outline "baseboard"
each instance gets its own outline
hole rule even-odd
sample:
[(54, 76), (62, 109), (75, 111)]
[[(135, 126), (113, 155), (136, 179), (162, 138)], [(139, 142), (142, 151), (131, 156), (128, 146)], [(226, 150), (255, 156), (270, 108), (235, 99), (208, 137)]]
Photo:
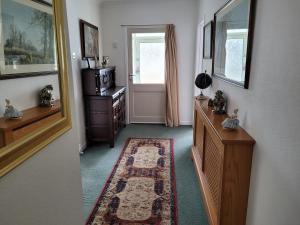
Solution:
[(162, 124), (162, 125), (166, 123), (162, 122), (132, 122), (129, 124)]
[[(160, 124), (164, 125), (166, 123), (156, 122), (158, 123), (150, 122), (132, 122), (129, 124)], [(192, 121), (180, 121), (180, 125), (185, 126), (189, 126), (193, 125)]]
[(180, 121), (180, 125), (187, 125), (191, 126), (193, 124), (192, 121)]
[[(129, 124), (159, 124), (163, 125), (166, 123), (156, 122), (158, 123), (152, 122), (133, 122)], [(180, 125), (185, 126), (191, 126), (193, 124), (192, 121), (182, 121), (181, 120)]]

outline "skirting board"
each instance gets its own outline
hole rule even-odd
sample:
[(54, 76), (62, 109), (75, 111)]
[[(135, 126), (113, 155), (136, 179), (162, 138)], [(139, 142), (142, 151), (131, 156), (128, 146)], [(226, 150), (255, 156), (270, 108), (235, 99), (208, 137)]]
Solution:
[[(193, 124), (192, 121), (180, 121), (180, 125), (185, 126), (191, 126)], [(148, 122), (150, 123), (144, 122), (133, 122), (130, 124), (164, 124), (166, 123), (157, 122), (159, 123)]]
[(191, 126), (193, 124), (192, 121), (180, 121), (180, 125), (187, 125)]
[[(85, 143), (81, 144), (79, 144), (79, 153), (82, 154), (83, 154), (85, 149), (87, 148), (87, 144)], [(180, 121), (180, 125), (183, 126), (190, 126), (192, 125), (192, 121)], [(150, 123), (148, 124), (152, 124), (154, 123)], [(158, 124), (160, 124), (159, 122)]]

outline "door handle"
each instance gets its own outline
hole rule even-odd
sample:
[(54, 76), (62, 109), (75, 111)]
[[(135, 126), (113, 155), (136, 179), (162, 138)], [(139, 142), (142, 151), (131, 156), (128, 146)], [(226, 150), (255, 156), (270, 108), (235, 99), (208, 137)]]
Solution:
[(133, 77), (137, 76), (133, 74), (129, 74), (129, 80), (132, 81), (133, 81)]

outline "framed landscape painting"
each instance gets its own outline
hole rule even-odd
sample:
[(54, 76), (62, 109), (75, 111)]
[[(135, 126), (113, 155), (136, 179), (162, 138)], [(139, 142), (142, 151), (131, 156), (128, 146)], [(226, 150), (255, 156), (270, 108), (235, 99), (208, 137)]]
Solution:
[(98, 27), (91, 24), (83, 20), (80, 20), (80, 28), (81, 40), (82, 58), (84, 59), (91, 58), (95, 58), (99, 59), (99, 34)]
[(33, 1), (29, 0), (1, 0), (0, 9), (0, 32), (0, 79), (6, 79), (41, 75), (56, 74), (58, 69), (56, 61), (56, 45), (54, 27), (53, 11), (51, 2), (47, 1), (37, 0)]

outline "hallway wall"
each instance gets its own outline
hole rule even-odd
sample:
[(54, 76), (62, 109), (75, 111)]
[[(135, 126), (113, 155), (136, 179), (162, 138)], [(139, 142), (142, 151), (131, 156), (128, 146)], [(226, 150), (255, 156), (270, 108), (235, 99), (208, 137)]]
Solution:
[[(294, 225), (299, 224), (300, 197), (299, 193), (300, 187), (300, 137), (299, 133), (300, 121), (300, 97), (299, 93), (300, 81), (300, 66), (299, 62), (300, 56), (300, 33), (299, 24), (300, 16), (299, 12), (300, 6), (300, 0), (257, 0), (257, 5), (255, 29), (249, 91), (213, 78), (213, 87), (204, 93), (213, 97), (215, 90), (222, 89), (229, 98), (229, 114), (235, 108), (239, 108), (239, 115), (242, 125), (256, 140), (252, 169), (250, 193), (248, 208), (247, 225)], [(206, 23), (213, 19), (213, 14), (228, 0), (199, 0), (199, 21), (204, 17)], [(211, 60), (203, 60), (204, 68), (211, 72)]]
[(125, 29), (120, 25), (143, 25), (164, 24), (175, 23), (176, 29), (178, 52), (179, 80), (179, 86), (180, 124), (191, 124), (192, 120), (193, 87), (194, 77), (194, 66), (196, 27), (197, 13), (197, 2), (194, 0), (188, 0), (184, 1), (178, 0), (171, 1), (167, 0), (163, 1), (152, 1), (128, 0), (126, 1), (119, 1), (103, 2), (101, 9), (101, 16), (103, 31), (103, 49), (104, 55), (110, 56), (111, 60), (111, 65), (117, 65), (117, 84), (122, 85), (127, 85), (127, 75), (125, 57), (126, 57), (125, 46)]
[[(70, 32), (70, 48), (72, 59), (72, 64), (71, 62), (72, 69), (72, 73), (74, 89), (75, 107), (75, 111), (72, 112), (75, 114), (75, 122), (77, 123), (78, 127), (79, 150), (84, 150), (86, 146), (85, 124), (84, 113), (84, 106), (82, 89), (81, 78), (81, 69), (87, 66), (82, 62), (81, 51), (81, 45), (79, 23), (79, 19), (82, 19), (98, 27), (100, 36), (99, 39), (100, 61), (102, 57), (102, 30), (100, 15), (100, 6), (101, 2), (98, 0), (91, 0), (87, 1), (77, 0), (73, 0), (71, 1), (67, 1), (67, 10), (68, 24)], [(93, 66), (92, 62), (90, 66)]]
[(0, 117), (2, 117), (5, 111), (5, 99), (9, 99), (14, 106), (19, 110), (23, 110), (34, 107), (39, 105), (39, 93), (42, 88), (49, 84), (52, 84), (54, 89), (52, 93), (55, 99), (60, 99), (59, 86), (58, 76), (55, 74), (53, 75), (31, 77), (14, 79), (2, 80), (0, 82)]
[[(79, 143), (76, 123), (74, 111), (76, 110), (74, 98), (73, 78), (70, 73), (70, 94), (73, 128), (68, 132), (26, 161), (9, 173), (0, 179), (0, 225), (80, 225), (84, 224), (82, 204), (82, 194), (79, 157), (78, 150)], [(69, 34), (66, 30), (66, 37), (74, 37), (71, 29)], [(73, 4), (74, 0), (67, 0), (67, 7)]]

